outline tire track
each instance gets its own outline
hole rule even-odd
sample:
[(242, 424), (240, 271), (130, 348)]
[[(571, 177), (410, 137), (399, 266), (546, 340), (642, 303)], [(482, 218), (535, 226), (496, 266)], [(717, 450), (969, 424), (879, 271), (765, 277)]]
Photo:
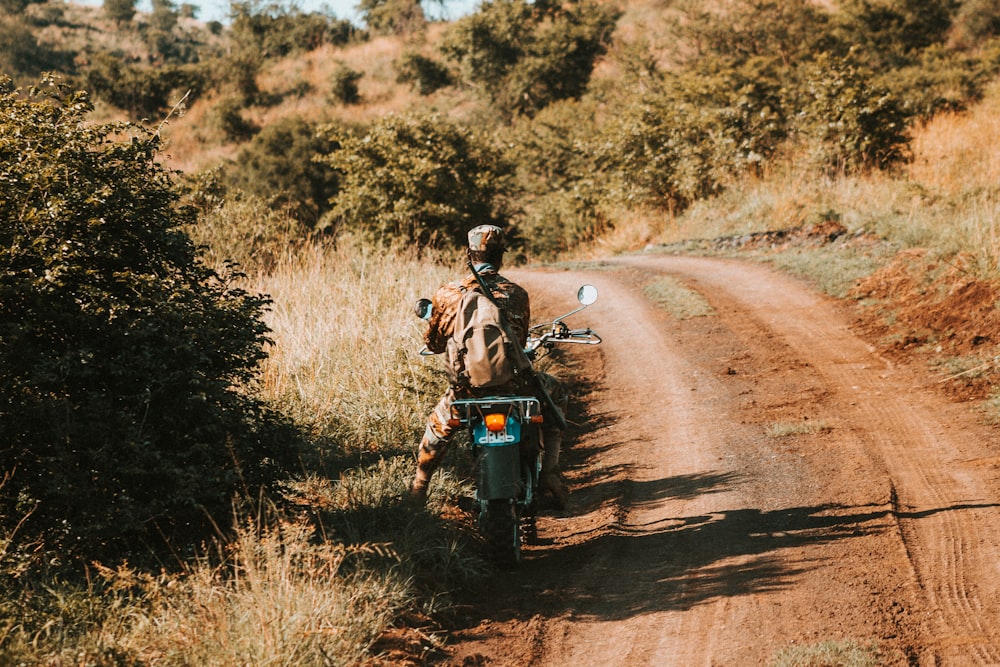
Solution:
[(944, 664), (1000, 664), (1000, 645), (995, 628), (998, 624), (998, 554), (995, 536), (1000, 532), (992, 480), (982, 480), (966, 467), (956, 464), (956, 452), (964, 459), (994, 456), (993, 434), (968, 422), (972, 420), (916, 383), (912, 376), (883, 363), (868, 345), (851, 334), (839, 313), (824, 299), (760, 267), (721, 261), (686, 258), (644, 258), (622, 262), (648, 270), (665, 271), (686, 278), (711, 301), (722, 293), (753, 306), (751, 313), (799, 354), (807, 358), (841, 398), (841, 408), (876, 466), (886, 471), (898, 498), (897, 523), (926, 601), (932, 635), (938, 639), (932, 650)]

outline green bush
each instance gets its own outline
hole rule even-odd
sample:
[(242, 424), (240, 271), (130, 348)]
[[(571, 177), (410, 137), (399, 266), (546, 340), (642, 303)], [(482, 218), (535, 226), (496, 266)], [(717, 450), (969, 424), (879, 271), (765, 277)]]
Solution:
[(767, 62), (751, 60), (740, 68), (712, 68), (706, 60), (703, 69), (692, 68), (681, 74), (665, 78), (641, 97), (622, 109), (605, 127), (596, 150), (603, 170), (615, 176), (625, 200), (677, 210), (685, 208), (693, 201), (718, 193), (732, 175), (760, 171), (782, 144), (787, 131), (780, 81)]
[(430, 58), (414, 52), (406, 52), (396, 64), (398, 74), (397, 83), (411, 83), (420, 95), (428, 95), (442, 88), (452, 84), (451, 74), (446, 66)]
[(909, 160), (909, 116), (901, 101), (887, 89), (878, 85), (875, 75), (850, 56), (842, 59), (823, 54), (805, 68), (803, 90), (798, 92), (805, 97), (791, 102), (799, 112), (796, 117), (795, 128), (801, 139), (812, 150), (814, 159), (827, 169), (852, 173), (873, 169), (886, 169)]
[(388, 115), (378, 120), (364, 132), (335, 134), (331, 139), (340, 145), (324, 160), (340, 173), (340, 189), (328, 218), (331, 224), (344, 229), (359, 232), (379, 243), (390, 245), (399, 240), (433, 245), (461, 243), (468, 228), (477, 224), (503, 221), (502, 207), (509, 182), (509, 168), (498, 152), (480, 137), (438, 115)]
[(232, 21), (231, 26), (231, 35), (235, 43), (263, 54), (267, 57), (282, 57), (294, 52), (311, 51), (325, 44), (342, 45), (348, 43), (358, 32), (348, 20), (339, 20), (320, 12), (303, 13), (293, 4), (249, 0), (245, 2), (234, 2), (230, 4)]
[(83, 93), (71, 94), (46, 81), (47, 101), (37, 89), (24, 97), (6, 81), (0, 95), (0, 217), (8, 222), (0, 231), (0, 339), (0, 431), (5, 435), (0, 464), (8, 477), (0, 490), (0, 533), (24, 544), (39, 541), (47, 553), (87, 559), (115, 555), (137, 560), (168, 541), (178, 552), (209, 535), (213, 516), (225, 522), (234, 495), (269, 484), (280, 465), (294, 455), (295, 439), (284, 423), (240, 389), (255, 380), (269, 332), (261, 319), (269, 299), (240, 290), (231, 275), (215, 273), (198, 260), (193, 244), (180, 228), (192, 223), (193, 209), (179, 208), (170, 173), (160, 165), (157, 136), (130, 123), (101, 125), (85, 122), (91, 106)]
[(818, 48), (831, 48), (823, 44), (829, 37), (829, 15), (809, 0), (722, 0), (706, 4), (697, 0), (686, 0), (677, 4), (685, 20), (672, 22), (677, 38), (675, 46), (676, 57), (686, 61), (695, 58), (722, 59), (734, 65), (739, 65), (753, 59), (778, 59), (787, 63), (798, 62), (808, 57)]
[(246, 119), (243, 115), (243, 105), (235, 98), (229, 97), (219, 101), (214, 110), (215, 120), (219, 128), (227, 140), (237, 142), (249, 140), (261, 129), (254, 123)]
[(54, 51), (39, 44), (24, 16), (5, 16), (0, 13), (0, 74), (6, 74), (18, 80), (36, 81), (41, 72), (49, 70), (68, 70), (72, 64), (72, 55)]
[(136, 13), (136, 0), (104, 0), (103, 5), (103, 9), (108, 18), (112, 20), (119, 25), (131, 22)]
[(329, 154), (332, 149), (331, 143), (324, 134), (319, 133), (316, 125), (300, 118), (288, 117), (267, 125), (261, 131), (240, 153), (235, 161), (227, 167), (225, 181), (230, 189), (239, 190), (269, 200), (272, 210), (285, 212), (309, 227), (314, 226), (331, 207), (330, 201), (337, 194), (338, 182), (337, 174), (329, 165), (317, 160), (319, 156)]
[(587, 0), (573, 0), (567, 3), (541, 2), (530, 3), (526, 0), (486, 0), (475, 13), (458, 21), (446, 36), (441, 48), (447, 57), (457, 63), (465, 80), (481, 88), (493, 105), (504, 113), (532, 115), (555, 100), (579, 97), (585, 91), (597, 58), (606, 52), (619, 14), (608, 6)]
[(360, 100), (358, 82), (363, 76), (362, 72), (358, 72), (341, 63), (336, 67), (331, 75), (331, 96), (334, 102), (345, 104), (357, 104)]
[(356, 5), (370, 30), (382, 34), (406, 34), (422, 31), (426, 26), (427, 20), (419, 0), (362, 0)]
[(945, 42), (960, 4), (957, 0), (845, 0), (838, 13), (843, 42), (861, 51), (874, 69), (896, 68), (911, 64), (924, 48)]
[(601, 208), (606, 195), (597, 172), (597, 165), (593, 153), (592, 138), (597, 132), (597, 105), (573, 100), (564, 100), (548, 106), (532, 118), (520, 118), (507, 133), (508, 158), (516, 167), (519, 197), (524, 209), (520, 216), (526, 250), (538, 257), (553, 257), (559, 252), (574, 248), (583, 241), (592, 239), (609, 224)]
[(107, 52), (101, 52), (94, 55), (85, 76), (88, 89), (92, 94), (125, 111), (135, 120), (149, 119), (167, 112), (188, 93), (189, 101), (197, 97), (206, 85), (204, 71), (200, 65), (182, 65), (168, 64), (157, 67), (141, 67), (127, 64), (120, 55)]

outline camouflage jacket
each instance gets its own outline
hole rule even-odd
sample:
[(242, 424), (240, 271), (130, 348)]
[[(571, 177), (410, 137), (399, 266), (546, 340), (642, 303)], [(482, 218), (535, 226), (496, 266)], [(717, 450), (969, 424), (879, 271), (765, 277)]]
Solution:
[[(459, 282), (451, 282), (439, 288), (433, 296), (433, 307), (428, 329), (425, 335), (425, 342), (429, 351), (436, 353), (443, 353), (453, 332), (455, 317), (465, 291), (478, 287), (475, 276), (471, 274)], [(526, 344), (530, 318), (529, 294), (520, 286), (499, 274), (495, 269), (485, 268), (479, 272), (483, 280), (490, 289), (513, 334), (522, 346)]]

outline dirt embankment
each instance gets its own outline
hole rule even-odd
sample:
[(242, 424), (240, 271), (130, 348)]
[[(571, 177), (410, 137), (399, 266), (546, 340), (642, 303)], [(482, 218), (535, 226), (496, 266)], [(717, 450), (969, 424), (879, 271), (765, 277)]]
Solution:
[[(984, 425), (973, 408), (943, 395), (939, 376), (906, 361), (906, 352), (947, 346), (955, 352), (986, 351), (997, 338), (990, 293), (981, 285), (949, 280), (946, 266), (933, 290), (920, 273), (907, 273), (904, 261), (860, 285), (870, 317), (861, 320), (855, 308), (818, 295), (801, 283), (757, 265), (725, 260), (653, 255), (613, 260), (597, 271), (511, 272), (551, 312), (567, 311), (578, 284), (591, 281), (601, 290), (600, 300), (570, 323), (593, 325), (606, 338), (603, 346), (569, 352), (578, 373), (589, 380), (564, 463), (574, 500), (565, 512), (549, 512), (539, 524), (544, 543), (530, 548), (521, 571), (497, 578), (454, 624), (446, 656), (433, 661), (457, 665), (766, 665), (783, 652), (827, 644), (859, 647), (887, 665), (1000, 664), (1000, 493), (1000, 446), (995, 429)], [(703, 295), (715, 313), (678, 322), (643, 297), (642, 285), (667, 274)], [(879, 309), (911, 287), (931, 300), (911, 309), (928, 324), (909, 344), (896, 334), (902, 317), (886, 320)]]

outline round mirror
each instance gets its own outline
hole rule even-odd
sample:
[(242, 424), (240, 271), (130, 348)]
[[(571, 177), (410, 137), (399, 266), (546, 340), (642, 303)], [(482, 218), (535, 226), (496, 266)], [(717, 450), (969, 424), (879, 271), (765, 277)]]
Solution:
[(579, 302), (584, 305), (589, 305), (595, 302), (598, 296), (598, 292), (596, 287), (588, 284), (589, 285), (583, 285), (578, 291), (577, 297)]
[(431, 300), (424, 298), (420, 298), (414, 305), (414, 312), (420, 319), (429, 320), (432, 312), (432, 304)]

